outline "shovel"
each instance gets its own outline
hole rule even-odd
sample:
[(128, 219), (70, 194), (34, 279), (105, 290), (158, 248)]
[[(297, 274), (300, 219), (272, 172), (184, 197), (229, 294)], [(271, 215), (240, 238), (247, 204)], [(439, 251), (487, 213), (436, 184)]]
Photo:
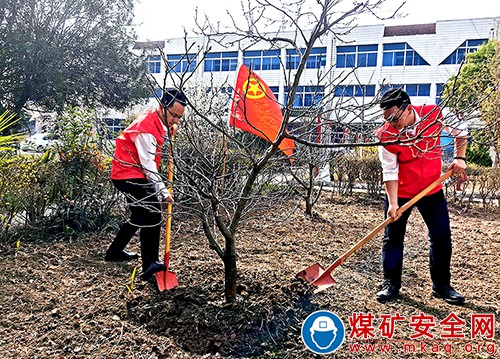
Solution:
[[(165, 271), (156, 272), (155, 275), (159, 290), (161, 293), (165, 290), (169, 290), (179, 285), (176, 275), (172, 272), (169, 271), (170, 251), (171, 228), (172, 216), (172, 203), (168, 203), (167, 206), (166, 234), (165, 252), (164, 257), (164, 262), (166, 269)], [(173, 163), (172, 154), (171, 152), (168, 168), (168, 189), (171, 194), (172, 192), (173, 170)], [(173, 142), (173, 135), (172, 140)]]
[[(320, 292), (336, 284), (330, 273), (338, 266), (377, 234), (381, 230), (393, 221), (392, 217), (388, 217), (385, 221), (380, 224), (346, 252), (335, 260), (328, 268), (324, 269), (320, 264), (316, 263), (297, 274), (297, 276), (304, 279), (316, 287), (314, 293)], [(401, 214), (413, 205), (419, 200), (452, 175), (452, 171), (448, 171), (408, 202), (398, 209), (397, 213)]]

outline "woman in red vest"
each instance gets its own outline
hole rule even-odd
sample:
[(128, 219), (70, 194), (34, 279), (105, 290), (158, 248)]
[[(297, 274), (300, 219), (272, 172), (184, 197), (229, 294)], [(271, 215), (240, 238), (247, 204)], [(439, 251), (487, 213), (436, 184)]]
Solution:
[[(440, 177), (442, 168), (441, 151), (439, 136), (443, 127), (441, 110), (437, 105), (423, 106), (412, 106), (409, 96), (401, 89), (393, 89), (383, 94), (380, 104), (385, 123), (376, 133), (380, 141), (387, 144), (379, 147), (379, 156), (382, 166), (386, 197), (385, 215), (396, 220), (386, 227), (382, 250), (384, 281), (381, 289), (376, 295), (377, 301), (384, 302), (392, 300), (399, 294), (402, 273), (404, 238), (407, 222), (413, 207), (400, 215), (397, 214), (397, 210), (429, 185)], [(453, 289), (450, 284), (450, 266), (452, 250), (450, 222), (446, 199), (440, 185), (415, 204), (428, 228), (430, 240), (430, 272), (433, 285), (432, 294), (452, 304), (463, 304), (465, 300), (463, 296)], [(466, 130), (455, 131), (455, 158), (449, 169), (456, 175), (463, 175), (466, 168), (465, 154), (468, 134)]]
[(176, 89), (166, 89), (162, 97), (160, 105), (154, 110), (148, 111), (141, 115), (126, 128), (116, 140), (116, 148), (112, 162), (111, 177), (114, 186), (125, 195), (130, 209), (131, 216), (121, 227), (106, 253), (105, 261), (128, 261), (138, 258), (137, 254), (123, 250), (140, 227), (140, 238), (142, 262), (142, 268), (141, 279), (148, 280), (154, 273), (165, 270), (164, 264), (159, 262), (159, 247), (160, 239), (162, 202), (173, 202), (173, 198), (167, 189), (158, 171), (161, 159), (162, 146), (166, 138), (170, 138), (177, 130), (177, 125), (183, 115), (188, 101), (184, 93)]

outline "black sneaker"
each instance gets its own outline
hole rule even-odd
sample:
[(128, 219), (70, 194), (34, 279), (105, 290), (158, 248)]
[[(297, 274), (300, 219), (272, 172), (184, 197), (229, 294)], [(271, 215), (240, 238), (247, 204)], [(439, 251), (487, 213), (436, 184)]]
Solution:
[(153, 262), (140, 274), (140, 278), (145, 281), (149, 280), (156, 272), (165, 271), (166, 267), (163, 263), (159, 262)]
[(461, 305), (465, 303), (465, 298), (459, 293), (449, 286), (445, 286), (441, 288), (437, 288), (433, 287), (432, 294), (435, 298), (440, 298), (446, 301), (447, 303), (457, 305)]
[(130, 261), (136, 259), (140, 258), (139, 257), (137, 253), (131, 252), (122, 251), (120, 252), (106, 252), (105, 258), (105, 261), (113, 261), (117, 262), (124, 261)]
[(399, 289), (398, 289), (394, 286), (393, 285), (388, 283), (384, 283), (382, 289), (378, 292), (376, 293), (376, 297), (377, 301), (383, 303), (391, 301), (396, 298), (399, 294)]

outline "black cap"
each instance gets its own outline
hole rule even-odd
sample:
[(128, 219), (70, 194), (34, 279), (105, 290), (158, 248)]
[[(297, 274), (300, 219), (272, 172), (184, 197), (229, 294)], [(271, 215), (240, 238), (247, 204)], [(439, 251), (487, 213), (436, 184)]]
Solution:
[(411, 104), (410, 98), (406, 92), (400, 88), (392, 89), (384, 93), (380, 101), (380, 109), (386, 109), (395, 106), (399, 107), (397, 108), (405, 107), (409, 104)]
[(188, 102), (187, 98), (183, 92), (182, 91), (175, 88), (166, 88), (163, 93), (163, 95), (161, 101), (162, 106), (167, 107), (167, 108), (173, 106), (174, 102), (176, 101), (180, 103), (181, 105), (186, 106)]

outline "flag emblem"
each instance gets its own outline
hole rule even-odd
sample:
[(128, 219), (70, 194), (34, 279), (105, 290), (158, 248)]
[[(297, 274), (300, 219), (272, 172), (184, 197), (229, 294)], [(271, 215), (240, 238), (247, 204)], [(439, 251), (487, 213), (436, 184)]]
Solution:
[(244, 92), (245, 96), (249, 99), (257, 100), (262, 98), (266, 96), (267, 94), (265, 89), (256, 78), (252, 76), (247, 80), (244, 82), (243, 87)]

